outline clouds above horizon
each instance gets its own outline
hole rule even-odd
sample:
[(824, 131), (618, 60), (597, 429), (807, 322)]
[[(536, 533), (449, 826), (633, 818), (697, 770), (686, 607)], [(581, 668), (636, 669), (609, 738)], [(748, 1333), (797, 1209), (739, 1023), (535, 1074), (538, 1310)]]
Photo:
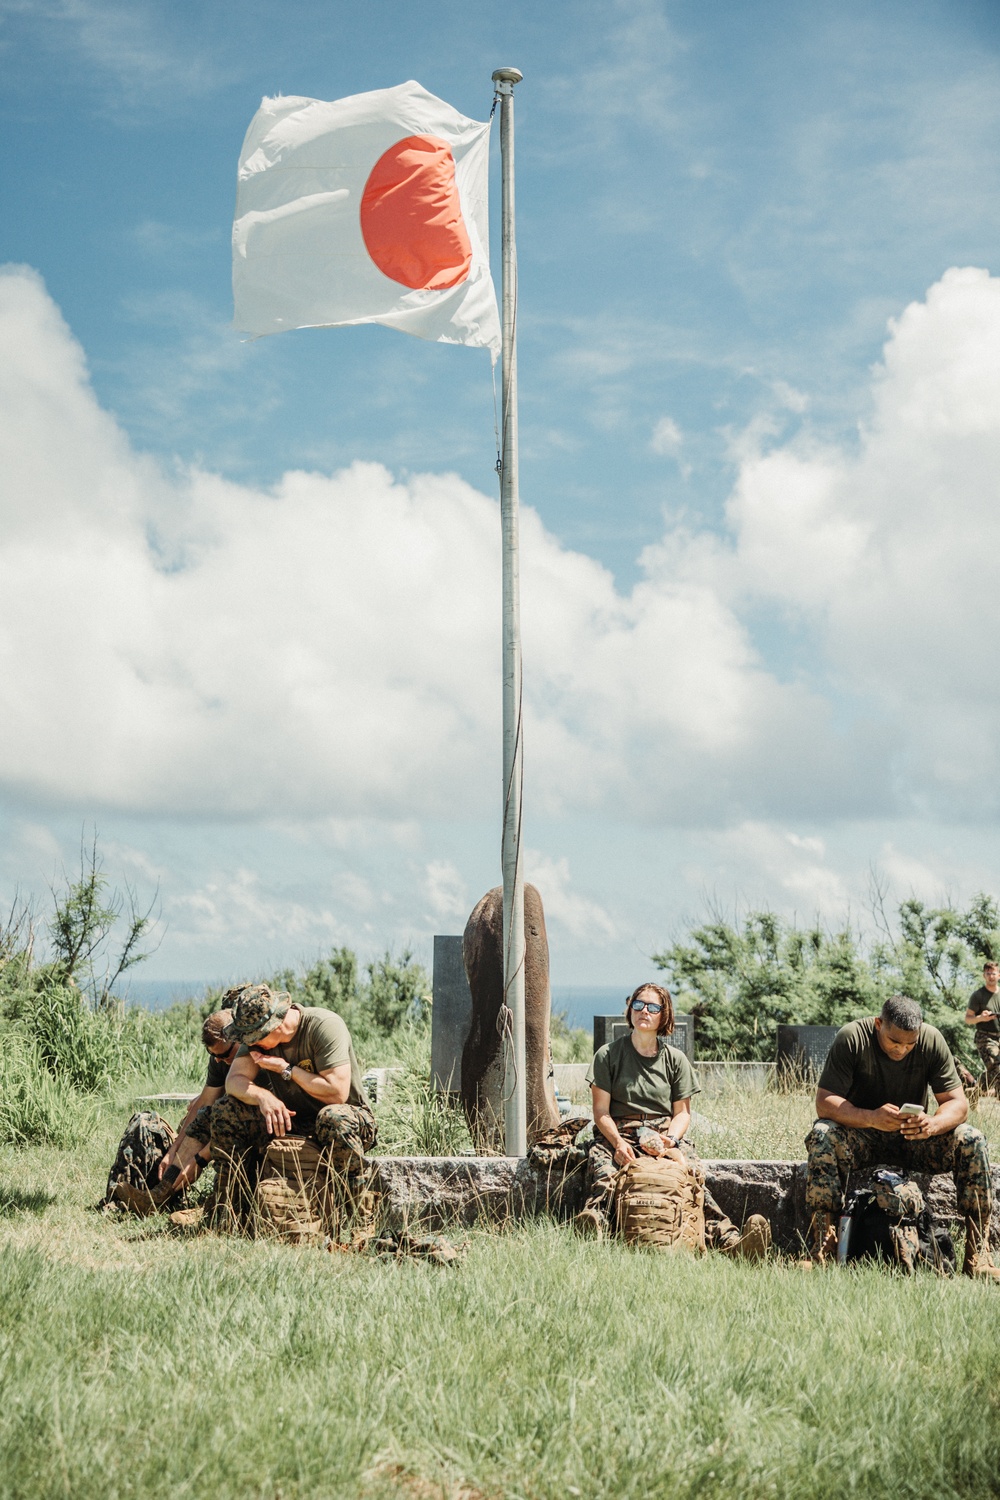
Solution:
[[(452, 474), (393, 476), (381, 465), (356, 463), (331, 475), (288, 471), (272, 489), (254, 489), (192, 465), (171, 471), (136, 450), (92, 393), (82, 352), (35, 272), (11, 266), (0, 277), (2, 552), (0, 559), (0, 707), (7, 730), (0, 749), (0, 785), (13, 803), (43, 808), (82, 806), (139, 814), (249, 818), (478, 816), (493, 809), (499, 777), (499, 530), (497, 504)], [(522, 519), (529, 793), (536, 812), (557, 817), (580, 809), (663, 826), (718, 827), (751, 819), (997, 815), (998, 733), (989, 556), (1000, 538), (1000, 281), (977, 269), (951, 270), (893, 323), (873, 388), (873, 414), (852, 449), (825, 446), (805, 427), (788, 443), (751, 428), (737, 443), (738, 469), (721, 533), (667, 519), (662, 540), (643, 552), (641, 580), (626, 595), (600, 563), (559, 543), (527, 507)], [(771, 630), (810, 638), (810, 671), (768, 665)], [(449, 876), (431, 878), (431, 904), (447, 899)]]

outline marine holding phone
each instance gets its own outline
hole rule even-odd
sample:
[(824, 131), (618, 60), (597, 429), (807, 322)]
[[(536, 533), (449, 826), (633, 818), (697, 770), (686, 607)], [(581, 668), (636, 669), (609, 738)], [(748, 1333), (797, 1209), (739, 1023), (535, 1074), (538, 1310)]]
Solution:
[[(808, 1151), (806, 1201), (810, 1215), (810, 1252), (815, 1263), (825, 1264), (836, 1258), (836, 1224), (849, 1174), (875, 1164), (893, 1165), (912, 1173), (951, 1173), (955, 1181), (959, 1211), (966, 1219), (965, 1275), (1000, 1281), (1000, 1268), (993, 1267), (989, 1251), (989, 1226), (992, 1209), (992, 1184), (987, 1145), (982, 1133), (967, 1123), (968, 1103), (950, 1050), (940, 1031), (924, 1023), (918, 1003), (898, 994), (885, 1002), (880, 1015), (850, 1022), (837, 1033), (820, 1077), (816, 1095), (817, 1119), (805, 1142)], [(933, 1116), (926, 1111), (932, 1095), (938, 1106)]]

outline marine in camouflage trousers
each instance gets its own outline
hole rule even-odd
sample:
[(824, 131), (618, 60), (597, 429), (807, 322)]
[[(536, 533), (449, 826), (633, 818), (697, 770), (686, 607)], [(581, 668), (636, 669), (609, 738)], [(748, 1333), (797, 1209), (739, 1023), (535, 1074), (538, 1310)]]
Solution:
[(985, 1071), (985, 1076), (982, 1082), (984, 1090), (991, 1092), (1000, 1098), (1000, 1040), (993, 1037), (982, 1037), (976, 1036), (976, 1048)]
[[(319, 1146), (329, 1149), (331, 1160), (341, 1170), (351, 1172), (361, 1168), (365, 1152), (375, 1144), (377, 1128), (374, 1116), (368, 1107), (345, 1104), (328, 1105), (320, 1109), (312, 1121), (304, 1121), (293, 1133), (314, 1138)], [(262, 1154), (271, 1141), (259, 1108), (226, 1094), (210, 1107), (210, 1135), (212, 1156), (243, 1163)], [(195, 1118), (194, 1124), (205, 1111), (201, 1110)]]
[[(595, 1127), (594, 1139), (588, 1150), (586, 1208), (596, 1210), (605, 1222), (609, 1220), (615, 1183), (619, 1170), (614, 1161), (614, 1147)], [(739, 1229), (727, 1218), (706, 1187), (704, 1191), (705, 1240), (707, 1247), (718, 1249), (736, 1244), (741, 1238)], [(669, 1130), (671, 1116), (632, 1122), (616, 1122), (620, 1135), (640, 1154), (636, 1137), (641, 1124), (661, 1132)], [(680, 1144), (680, 1149), (691, 1165), (698, 1165), (699, 1157), (693, 1146), (685, 1138)]]
[(948, 1133), (917, 1141), (907, 1141), (901, 1134), (844, 1126), (829, 1120), (816, 1120), (806, 1139), (807, 1161), (806, 1207), (813, 1213), (840, 1215), (849, 1174), (873, 1165), (892, 1165), (907, 1173), (951, 1173), (955, 1181), (958, 1212), (985, 1227), (992, 1212), (992, 1181), (986, 1140), (980, 1131), (964, 1122)]

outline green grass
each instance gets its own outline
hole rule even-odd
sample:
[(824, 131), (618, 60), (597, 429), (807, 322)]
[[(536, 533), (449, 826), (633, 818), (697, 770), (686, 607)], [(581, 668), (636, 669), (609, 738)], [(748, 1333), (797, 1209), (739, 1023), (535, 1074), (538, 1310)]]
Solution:
[[(787, 1264), (748, 1268), (711, 1256), (695, 1261), (576, 1241), (566, 1226), (540, 1221), (501, 1235), (475, 1231), (460, 1270), (217, 1238), (175, 1239), (161, 1220), (120, 1222), (87, 1211), (100, 1193), (129, 1101), (98, 1110), (84, 1145), (0, 1148), (0, 1498), (290, 1500), (473, 1497), (794, 1497), (920, 1500), (1000, 1494), (1000, 1290), (960, 1281), (904, 1280), (878, 1270), (804, 1273)], [(806, 1096), (706, 1099), (704, 1113), (729, 1132), (725, 1142), (761, 1141), (766, 1156), (802, 1137), (810, 1115)]]

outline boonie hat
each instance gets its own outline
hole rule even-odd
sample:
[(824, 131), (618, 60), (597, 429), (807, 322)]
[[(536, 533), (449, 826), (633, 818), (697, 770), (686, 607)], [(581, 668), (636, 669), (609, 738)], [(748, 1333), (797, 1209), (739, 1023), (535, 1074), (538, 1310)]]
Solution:
[(223, 1034), (226, 1040), (250, 1045), (261, 1040), (280, 1024), (287, 1013), (290, 1005), (290, 996), (286, 993), (273, 992), (268, 985), (259, 984), (244, 986), (238, 993), (233, 1006), (233, 1019), (224, 1029)]

